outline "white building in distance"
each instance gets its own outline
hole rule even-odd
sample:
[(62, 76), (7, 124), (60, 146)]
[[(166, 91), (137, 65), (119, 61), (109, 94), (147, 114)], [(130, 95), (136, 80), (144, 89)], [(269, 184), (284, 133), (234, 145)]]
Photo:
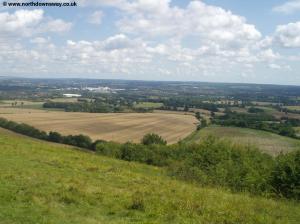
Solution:
[(74, 98), (81, 97), (81, 95), (79, 94), (63, 94), (64, 97), (69, 98)]

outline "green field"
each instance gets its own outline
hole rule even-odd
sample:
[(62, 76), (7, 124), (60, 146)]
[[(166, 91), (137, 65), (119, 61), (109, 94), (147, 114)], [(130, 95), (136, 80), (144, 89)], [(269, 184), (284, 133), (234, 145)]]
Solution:
[[(264, 110), (264, 112), (272, 114), (275, 112), (277, 112), (277, 110), (271, 107), (263, 106), (255, 106), (255, 108), (258, 108)], [(251, 107), (239, 108), (241, 107), (232, 107), (231, 110), (239, 113), (248, 113), (248, 109)]]
[(300, 106), (286, 106), (284, 107), (290, 110), (293, 110), (300, 111)]
[(251, 223), (255, 224), (278, 223), (300, 223), (300, 205), (296, 202), (268, 199), (240, 194), (232, 194), (220, 189), (201, 188), (197, 186), (174, 180), (166, 175), (166, 171), (162, 169), (139, 164), (120, 161), (100, 156), (66, 146), (44, 142), (25, 137), (0, 129), (0, 223), (10, 224), (48, 223), (46, 224), (79, 223), (91, 224), (98, 223), (176, 223), (180, 224), (201, 223)]
[(34, 102), (36, 101), (18, 100), (3, 100), (5, 101), (0, 101), (0, 107), (4, 107), (6, 108), (11, 107), (18, 108), (35, 109), (42, 109), (43, 103), (45, 102), (39, 101)]
[(163, 106), (163, 103), (158, 103), (146, 102), (142, 102), (137, 104), (133, 107), (138, 108), (144, 108), (151, 109), (155, 109), (159, 108)]
[[(47, 99), (43, 101), (38, 101), (20, 100), (6, 100), (0, 101), (0, 108), (9, 108), (28, 109), (32, 109), (45, 110), (45, 108), (43, 108), (43, 105), (46, 101), (59, 102), (74, 103), (78, 101), (78, 99), (76, 98), (54, 98), (52, 99)], [(60, 111), (63, 109), (52, 108), (48, 108), (46, 110), (56, 111)]]
[(276, 155), (282, 152), (288, 152), (300, 148), (300, 141), (298, 140), (264, 131), (249, 129), (246, 128), (230, 127), (210, 126), (192, 134), (187, 138), (186, 137), (185, 142), (194, 142), (201, 141), (202, 138), (208, 135), (214, 135), (220, 138), (228, 139), (236, 143), (243, 144), (248, 144), (257, 146), (259, 149), (272, 155)]

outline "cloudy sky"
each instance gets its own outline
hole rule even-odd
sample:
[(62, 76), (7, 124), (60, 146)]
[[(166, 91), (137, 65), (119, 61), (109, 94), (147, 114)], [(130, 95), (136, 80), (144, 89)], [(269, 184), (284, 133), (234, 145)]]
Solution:
[[(66, 77), (122, 79), (167, 80), (234, 82), (289, 84), (300, 85), (300, 0), (262, 0), (243, 1), (239, 0), (204, 0), (200, 1), (178, 0), (77, 0), (78, 7), (7, 7), (1, 6), (4, 0), (0, 0), (0, 76), (43, 77)], [(38, 0), (42, 2), (63, 2), (63, 0)], [(7, 0), (7, 2), (27, 2), (23, 1)]]

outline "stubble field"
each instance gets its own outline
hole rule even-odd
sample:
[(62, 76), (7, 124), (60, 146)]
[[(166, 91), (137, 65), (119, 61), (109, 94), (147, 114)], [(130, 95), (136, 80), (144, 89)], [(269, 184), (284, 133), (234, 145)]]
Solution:
[(195, 130), (197, 121), (192, 115), (175, 114), (153, 113), (107, 113), (103, 114), (83, 113), (71, 113), (55, 111), (29, 110), (27, 109), (0, 108), (0, 117), (10, 120), (31, 125), (41, 130), (48, 131), (56, 131), (65, 135), (73, 134), (71, 135), (81, 134), (88, 135), (94, 140), (99, 139), (123, 143), (128, 141), (139, 142), (144, 135), (148, 133), (155, 133), (160, 135), (168, 141), (168, 143), (175, 143), (189, 135), (189, 134)]

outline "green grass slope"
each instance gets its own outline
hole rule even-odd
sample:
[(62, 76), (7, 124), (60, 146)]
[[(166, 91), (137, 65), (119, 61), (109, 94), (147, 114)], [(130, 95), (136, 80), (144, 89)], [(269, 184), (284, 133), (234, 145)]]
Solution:
[(208, 135), (214, 135), (220, 138), (228, 139), (236, 143), (245, 144), (250, 144), (256, 146), (263, 151), (272, 155), (276, 155), (282, 152), (288, 152), (300, 148), (300, 141), (296, 139), (291, 138), (264, 131), (244, 128), (232, 127), (210, 126), (199, 131), (195, 132), (189, 136), (183, 141), (188, 142), (196, 142), (201, 141), (202, 138)]
[(82, 151), (66, 146), (48, 143), (28, 138), (0, 129), (0, 224), (12, 224), (43, 223), (47, 224), (78, 223), (90, 224), (103, 223), (123, 224), (130, 223), (219, 223), (264, 223), (300, 223), (300, 205), (294, 202), (278, 201), (239, 194), (232, 194), (220, 189), (214, 189), (202, 188), (172, 179), (166, 175), (164, 170), (140, 164), (124, 162), (95, 155), (91, 153)]

